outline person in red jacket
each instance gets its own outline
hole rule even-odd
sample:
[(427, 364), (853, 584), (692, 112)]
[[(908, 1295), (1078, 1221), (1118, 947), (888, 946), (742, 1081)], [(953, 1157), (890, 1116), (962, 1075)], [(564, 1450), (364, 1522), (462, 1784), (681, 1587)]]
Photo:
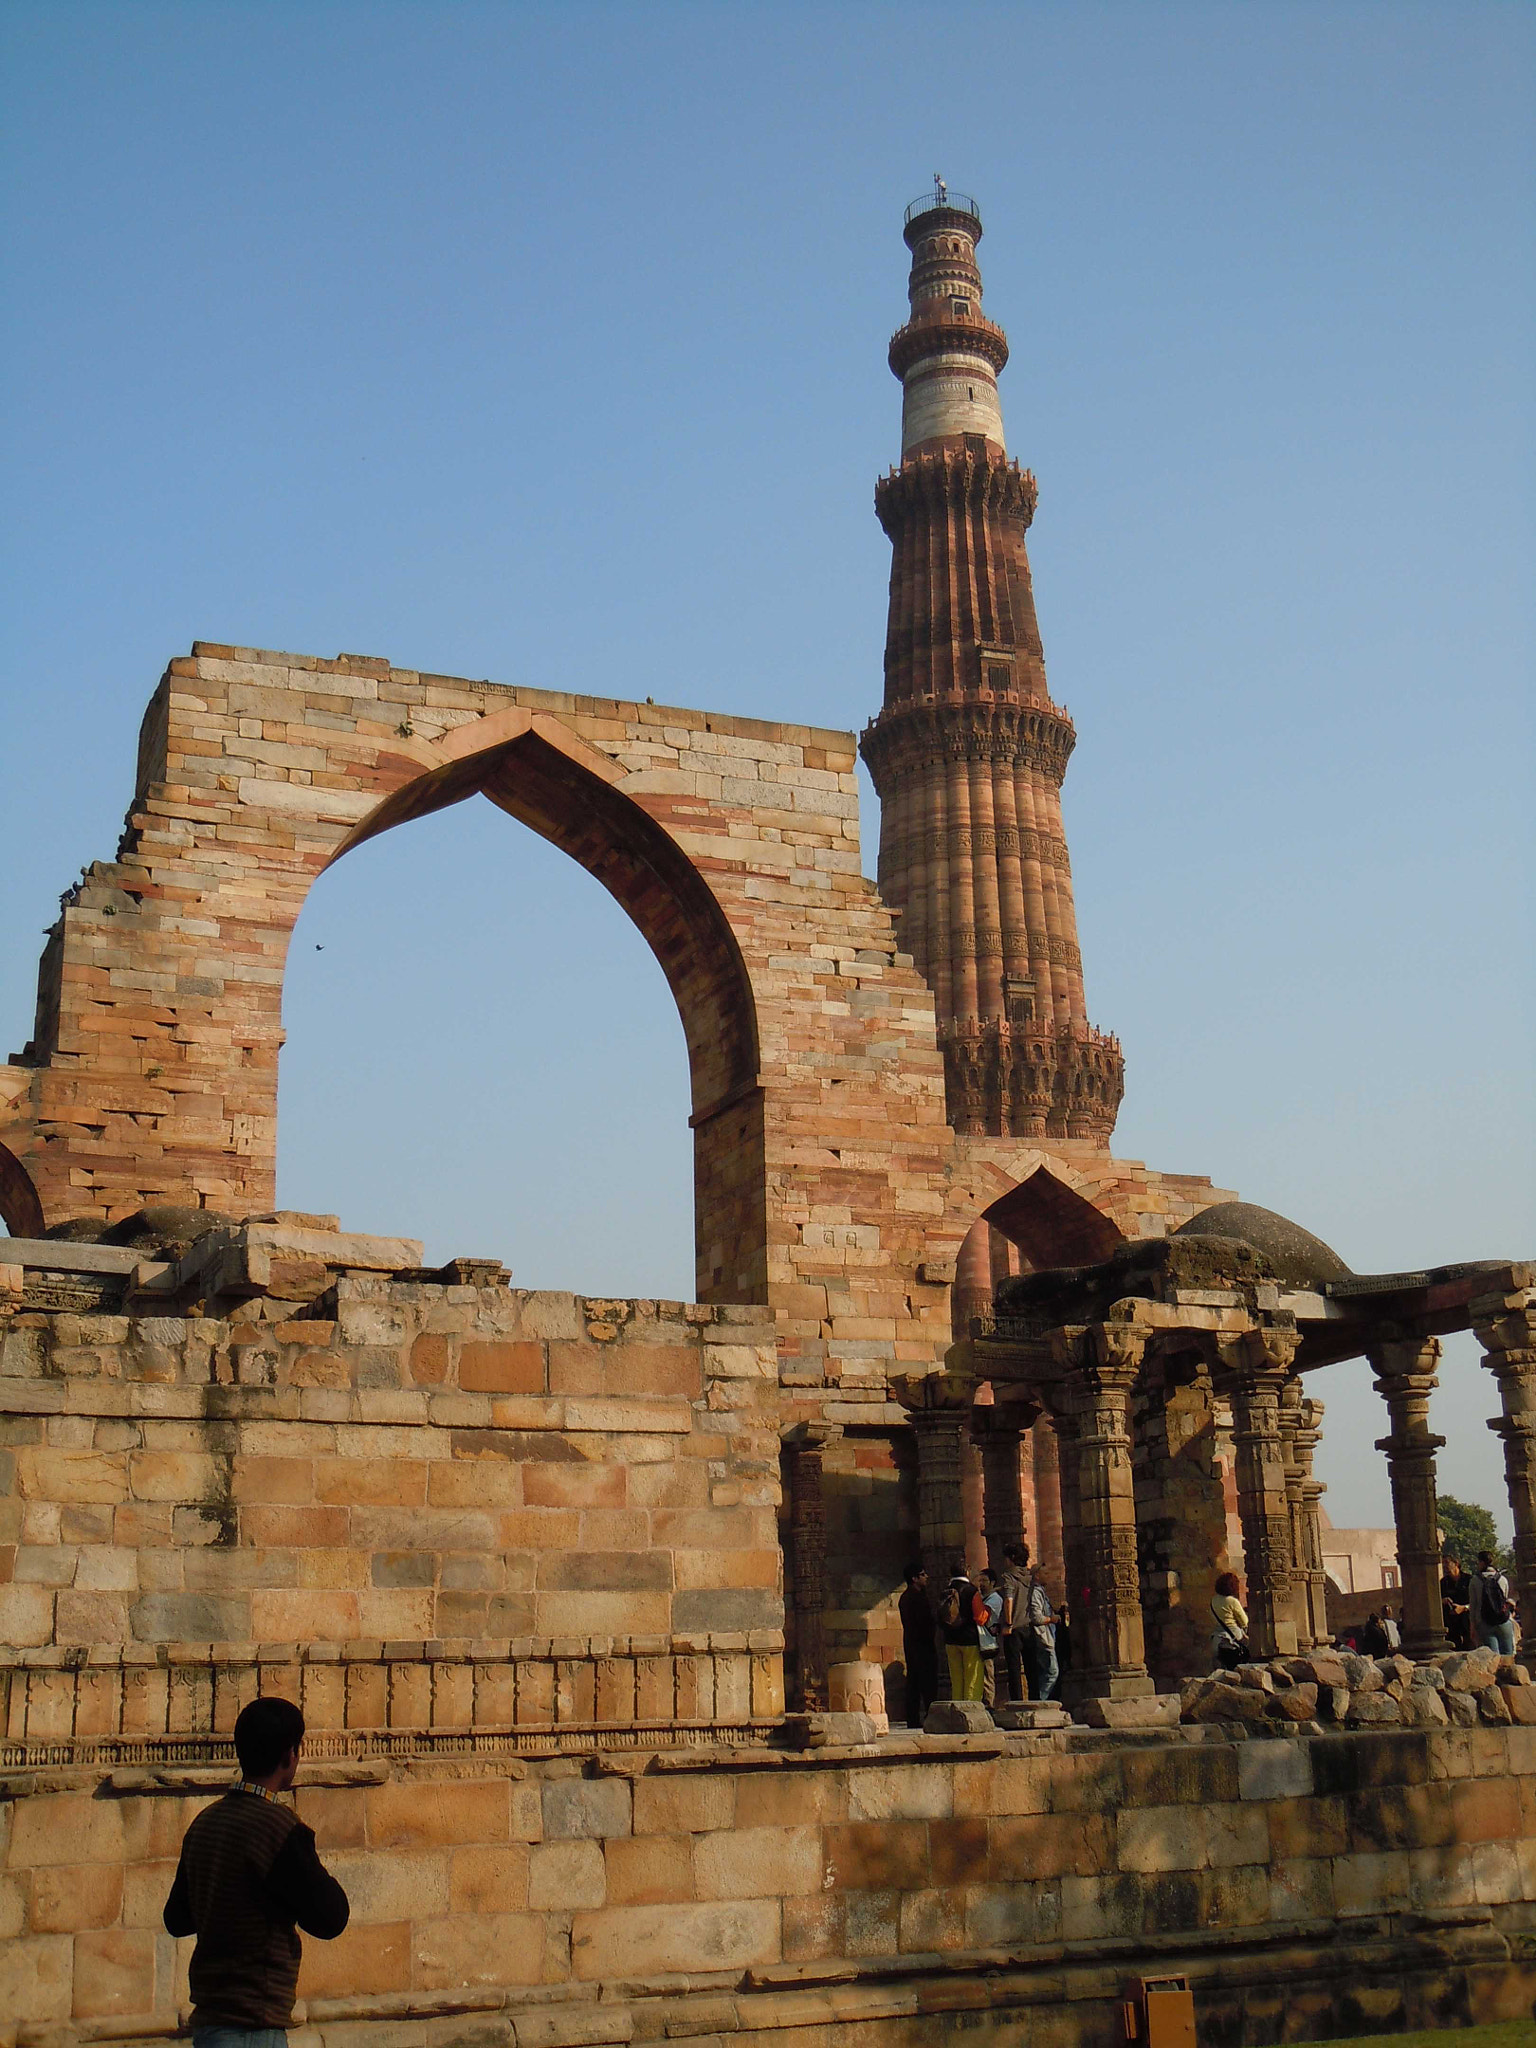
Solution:
[(269, 1695), (247, 1705), (237, 1719), (233, 1735), (242, 1778), (224, 1797), (200, 1812), (187, 1831), (162, 1921), (172, 1937), (197, 1936), (190, 1967), (194, 2048), (285, 2048), (302, 1952), (298, 1929), (323, 1940), (335, 1939), (348, 1925), (349, 1907), (345, 1892), (319, 1861), (314, 1834), (279, 1797), (293, 1785), (305, 1726), (300, 1709), (288, 1700)]

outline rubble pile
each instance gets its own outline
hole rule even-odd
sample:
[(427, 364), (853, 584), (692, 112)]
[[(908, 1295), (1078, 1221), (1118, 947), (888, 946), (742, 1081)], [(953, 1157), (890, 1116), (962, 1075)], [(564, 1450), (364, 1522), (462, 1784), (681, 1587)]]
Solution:
[(1536, 1688), (1525, 1665), (1488, 1647), (1417, 1662), (1399, 1653), (1379, 1659), (1333, 1650), (1240, 1665), (1234, 1669), (1186, 1680), (1179, 1691), (1182, 1722), (1267, 1724), (1274, 1732), (1321, 1733), (1331, 1728), (1406, 1727), (1536, 1724)]

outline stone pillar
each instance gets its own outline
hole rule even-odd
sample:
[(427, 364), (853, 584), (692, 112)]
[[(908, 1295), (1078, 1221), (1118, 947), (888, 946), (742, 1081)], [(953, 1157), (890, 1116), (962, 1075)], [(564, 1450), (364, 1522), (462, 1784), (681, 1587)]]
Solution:
[(966, 1536), (962, 1492), (963, 1459), (971, 1407), (971, 1388), (944, 1373), (893, 1377), (889, 1385), (911, 1419), (917, 1449), (918, 1553), (929, 1574), (931, 1593), (936, 1609), (956, 1559), (965, 1554)]
[(821, 1711), (826, 1709), (825, 1589), (826, 1545), (823, 1454), (826, 1445), (842, 1436), (841, 1424), (801, 1423), (785, 1434), (783, 1445), (787, 1466), (792, 1578), (791, 1591), (796, 1624), (797, 1697), (800, 1711)]
[(1034, 1481), (1035, 1525), (1030, 1535), (1033, 1556), (1041, 1577), (1057, 1603), (1067, 1598), (1060, 1447), (1055, 1422), (1049, 1414), (1042, 1414), (1031, 1431)]
[(981, 1455), (984, 1491), (983, 1525), (985, 1550), (990, 1568), (999, 1573), (1005, 1564), (1007, 1549), (1021, 1542), (1027, 1536), (1020, 1461), (1024, 1435), (1038, 1410), (1017, 1402), (975, 1406), (971, 1412), (971, 1430)]
[(1521, 1657), (1528, 1662), (1536, 1655), (1536, 1290), (1529, 1265), (1511, 1269), (1511, 1287), (1471, 1303), (1473, 1326), (1500, 1391), (1502, 1414), (1487, 1425), (1503, 1441), (1507, 1490), (1514, 1527), (1515, 1579)]
[(1227, 1370), (1234, 1417), (1235, 1472), (1246, 1569), (1250, 1641), (1257, 1657), (1289, 1656), (1296, 1653), (1296, 1628), (1291, 1606), (1291, 1545), (1284, 1458), (1279, 1423), (1281, 1391), (1300, 1339), (1294, 1326), (1267, 1325), (1233, 1338), (1217, 1337), (1214, 1347)]
[(1375, 1444), (1388, 1458), (1402, 1594), (1401, 1630), (1404, 1654), (1421, 1661), (1447, 1650), (1440, 1591), (1440, 1553), (1434, 1455), (1446, 1440), (1430, 1432), (1427, 1413), (1441, 1347), (1436, 1337), (1411, 1337), (1383, 1341), (1368, 1351), (1377, 1390), (1387, 1404), (1391, 1432)]
[(1305, 1652), (1314, 1646), (1315, 1638), (1311, 1623), (1310, 1589), (1307, 1562), (1305, 1481), (1307, 1476), (1298, 1446), (1304, 1400), (1299, 1378), (1287, 1378), (1281, 1392), (1279, 1418), (1291, 1545), (1290, 1599), (1299, 1650)]
[(1321, 1533), (1320, 1500), (1327, 1487), (1313, 1477), (1313, 1462), (1320, 1437), (1324, 1404), (1308, 1396), (1300, 1403), (1300, 1417), (1294, 1432), (1294, 1452), (1302, 1477), (1302, 1555), (1305, 1571), (1308, 1630), (1313, 1646), (1333, 1641), (1327, 1613), (1326, 1582)]
[(951, 1326), (955, 1342), (968, 1340), (972, 1318), (991, 1316), (993, 1301), (993, 1267), (990, 1224), (979, 1218), (970, 1228), (957, 1256), (956, 1273), (951, 1296)]
[[(1070, 1448), (1063, 1428), (1063, 1511), (1077, 1520), (1077, 1542), (1068, 1541), (1069, 1564), (1081, 1560), (1069, 1586), (1073, 1639), (1073, 1668), (1063, 1689), (1066, 1699), (1134, 1697), (1154, 1692), (1146, 1669), (1138, 1569), (1129, 1405), (1145, 1346), (1145, 1334), (1132, 1327), (1098, 1324), (1053, 1332), (1052, 1351), (1069, 1376), (1060, 1419), (1072, 1422)], [(1065, 1468), (1070, 1455), (1075, 1466), (1075, 1486), (1069, 1487)]]

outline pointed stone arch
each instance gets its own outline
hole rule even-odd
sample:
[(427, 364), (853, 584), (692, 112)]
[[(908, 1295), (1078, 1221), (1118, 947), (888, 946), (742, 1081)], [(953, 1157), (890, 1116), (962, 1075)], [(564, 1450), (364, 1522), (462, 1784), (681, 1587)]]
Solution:
[(1112, 1219), (1043, 1164), (983, 1210), (983, 1220), (1015, 1246), (1033, 1269), (1094, 1264), (1108, 1257), (1125, 1236)]
[(763, 1248), (763, 1133), (756, 1006), (747, 967), (725, 912), (695, 865), (662, 826), (623, 789), (624, 771), (553, 717), (517, 708), (456, 728), (440, 744), (411, 748), (415, 771), (349, 831), (327, 865), (380, 833), (480, 794), (570, 856), (603, 886), (635, 924), (662, 968), (677, 1007), (688, 1051), (695, 1155), (696, 1276), (699, 1300), (763, 1301), (768, 1273)]

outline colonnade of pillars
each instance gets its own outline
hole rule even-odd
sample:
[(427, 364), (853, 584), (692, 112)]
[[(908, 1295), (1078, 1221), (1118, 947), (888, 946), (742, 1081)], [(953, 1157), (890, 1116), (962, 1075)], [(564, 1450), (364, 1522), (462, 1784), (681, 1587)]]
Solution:
[[(969, 1385), (949, 1373), (913, 1378), (895, 1389), (909, 1415), (916, 1447), (918, 1551), (937, 1587), (967, 1544), (961, 1479), (968, 1442), (979, 1442), (984, 1468), (984, 1530), (992, 1558), (1025, 1530), (1019, 1447), (1026, 1431), (1035, 1428), (1036, 1530), (1030, 1538), (1042, 1560), (1060, 1555), (1073, 1624), (1071, 1696), (1113, 1698), (1149, 1693), (1133, 1464), (1132, 1399), (1153, 1333), (1134, 1326), (1097, 1324), (1056, 1330), (1049, 1340), (1058, 1374), (1031, 1389), (1032, 1399), (977, 1408)], [(1278, 1322), (1232, 1335), (1196, 1332), (1218, 1392), (1230, 1401), (1251, 1642), (1257, 1656), (1290, 1655), (1328, 1640), (1318, 1509), (1323, 1486), (1311, 1476), (1322, 1411), (1291, 1370), (1300, 1339), (1295, 1328)], [(1428, 1429), (1428, 1406), (1440, 1353), (1438, 1338), (1386, 1331), (1366, 1352), (1391, 1425), (1377, 1446), (1387, 1458), (1400, 1563), (1403, 1649), (1419, 1659), (1444, 1650), (1435, 1458), (1444, 1440)], [(1487, 1425), (1501, 1438), (1515, 1535), (1515, 1575), (1524, 1657), (1536, 1657), (1536, 1289), (1527, 1285), (1472, 1301), (1470, 1319), (1500, 1393), (1501, 1413)], [(802, 1424), (786, 1437), (792, 1532), (792, 1598), (797, 1618), (802, 1696), (810, 1702), (825, 1678), (820, 1619), (826, 1596), (821, 1448), (842, 1432), (834, 1426)]]

